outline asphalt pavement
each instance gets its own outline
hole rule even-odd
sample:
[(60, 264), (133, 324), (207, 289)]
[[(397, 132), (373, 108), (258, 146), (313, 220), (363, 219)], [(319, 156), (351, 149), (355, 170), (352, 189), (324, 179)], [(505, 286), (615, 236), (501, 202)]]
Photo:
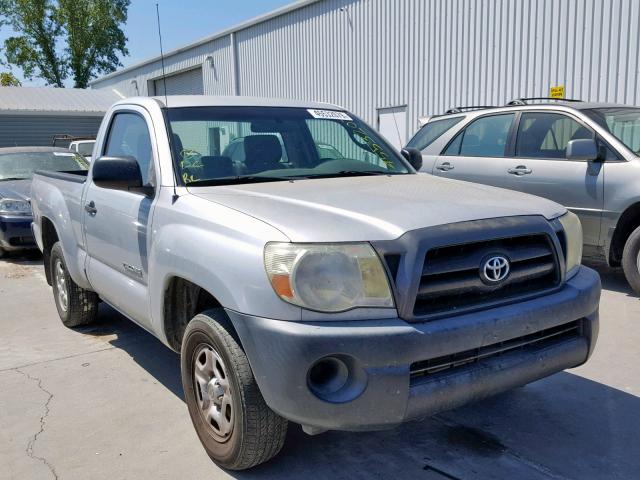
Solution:
[(179, 357), (146, 332), (102, 304), (99, 323), (76, 331), (65, 328), (60, 322), (38, 256), (13, 256), (0, 262), (0, 479), (218, 479), (222, 478), (273, 479), (299, 478), (328, 479), (640, 479), (640, 299), (631, 293), (620, 272), (598, 266), (604, 286), (600, 314), (600, 338), (592, 359), (585, 365), (498, 396), (389, 431), (365, 433), (330, 432), (312, 437), (303, 433), (298, 425), (291, 425), (282, 453), (272, 461), (247, 472), (225, 472), (212, 463), (201, 447), (189, 419), (180, 384)]

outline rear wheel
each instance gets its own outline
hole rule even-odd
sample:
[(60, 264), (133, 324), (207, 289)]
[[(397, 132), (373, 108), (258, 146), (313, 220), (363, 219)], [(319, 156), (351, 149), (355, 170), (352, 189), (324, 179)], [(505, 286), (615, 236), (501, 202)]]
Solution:
[(88, 324), (96, 320), (99, 300), (97, 293), (83, 289), (76, 284), (68, 273), (61, 246), (58, 241), (52, 248), (50, 255), (50, 267), (55, 304), (63, 324), (68, 327), (72, 328)]
[(233, 334), (233, 330), (223, 309), (214, 309), (198, 315), (187, 325), (182, 344), (181, 355), (182, 380), (187, 406), (196, 431), (206, 451), (215, 462), (224, 468), (236, 470), (247, 469), (264, 462), (276, 455), (283, 446), (287, 430), (287, 421), (275, 413), (266, 405), (251, 371), (246, 355)]
[(631, 234), (627, 240), (624, 247), (622, 259), (622, 265), (626, 279), (636, 294), (640, 295), (640, 227), (637, 227)]

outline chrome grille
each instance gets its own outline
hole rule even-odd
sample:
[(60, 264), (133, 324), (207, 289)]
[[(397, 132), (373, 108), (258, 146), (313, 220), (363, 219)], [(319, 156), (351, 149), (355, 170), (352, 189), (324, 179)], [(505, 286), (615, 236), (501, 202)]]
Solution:
[[(438, 247), (427, 250), (413, 311), (415, 317), (446, 313), (508, 301), (552, 288), (560, 283), (560, 271), (556, 254), (552, 242), (546, 234), (538, 234)], [(503, 281), (494, 285), (488, 284), (481, 277), (482, 260), (492, 255), (504, 256), (509, 260), (510, 268), (507, 278)]]

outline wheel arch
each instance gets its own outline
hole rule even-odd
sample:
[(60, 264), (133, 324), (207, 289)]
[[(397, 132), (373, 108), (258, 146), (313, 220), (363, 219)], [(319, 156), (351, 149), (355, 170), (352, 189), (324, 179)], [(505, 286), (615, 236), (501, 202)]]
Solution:
[(54, 224), (49, 218), (43, 216), (41, 219), (41, 230), (43, 249), (43, 263), (45, 275), (48, 284), (52, 286), (52, 280), (50, 264), (50, 255), (54, 244), (59, 241), (59, 236)]
[(625, 243), (631, 234), (640, 224), (640, 202), (636, 202), (625, 209), (619, 218), (613, 233), (608, 254), (608, 263), (612, 266), (620, 266)]
[[(167, 343), (175, 352), (180, 352), (183, 336), (188, 323), (198, 314), (208, 310), (223, 307), (219, 300), (208, 290), (193, 282), (180, 276), (174, 275), (168, 279), (164, 292), (162, 312), (163, 316), (163, 331)], [(237, 331), (232, 333), (237, 336)]]

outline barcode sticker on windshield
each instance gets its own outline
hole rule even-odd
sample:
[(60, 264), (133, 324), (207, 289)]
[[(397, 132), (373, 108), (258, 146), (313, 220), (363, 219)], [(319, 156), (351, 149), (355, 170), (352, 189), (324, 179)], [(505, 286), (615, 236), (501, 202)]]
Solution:
[(308, 111), (314, 118), (335, 120), (352, 121), (352, 118), (346, 113), (341, 111), (325, 110), (312, 109), (308, 109)]

